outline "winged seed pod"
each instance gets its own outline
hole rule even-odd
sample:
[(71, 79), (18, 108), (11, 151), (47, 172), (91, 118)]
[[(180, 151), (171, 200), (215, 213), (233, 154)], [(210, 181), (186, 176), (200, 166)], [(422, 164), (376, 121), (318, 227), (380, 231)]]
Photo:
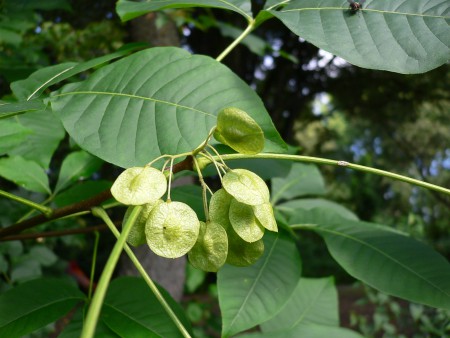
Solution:
[(211, 221), (220, 224), (226, 231), (231, 225), (229, 219), (229, 212), (231, 200), (233, 199), (231, 195), (229, 195), (223, 188), (216, 191), (212, 196), (210, 200), (209, 207), (209, 216)]
[(221, 225), (213, 222), (200, 222), (200, 228), (199, 235), (195, 244), (188, 254), (188, 258), (190, 262), (194, 267), (204, 271), (217, 272), (221, 266), (225, 263), (228, 251), (228, 240), (227, 233)]
[(223, 108), (219, 113), (218, 112), (216, 129), (213, 136), (220, 142), (229, 146), (236, 151), (243, 154), (256, 154), (262, 151), (264, 147), (264, 134), (262, 130), (253, 118), (252, 118), (244, 111), (234, 107)]
[(264, 243), (262, 239), (252, 243), (249, 243), (240, 238), (233, 229), (231, 226), (227, 231), (228, 239), (228, 253), (226, 263), (232, 265), (236, 266), (243, 267), (249, 266), (253, 264), (263, 255), (264, 251)]
[[(128, 244), (136, 247), (146, 243), (145, 228), (146, 222), (153, 208), (158, 204), (164, 202), (160, 199), (154, 202), (145, 204), (138, 217), (132, 227), (128, 236), (127, 240)], [(135, 206), (130, 206), (126, 210), (122, 224), (126, 223), (132, 211)]]
[(246, 169), (234, 169), (227, 172), (223, 177), (222, 184), (227, 193), (228, 193), (238, 201), (248, 205), (258, 205), (266, 203), (269, 203), (270, 197), (268, 188), (265, 182), (256, 174)]
[(151, 250), (157, 255), (168, 258), (175, 258), (180, 257), (189, 252), (196, 242), (199, 234), (200, 223), (195, 212), (185, 203), (173, 201), (168, 201), (156, 205), (151, 212), (147, 220), (145, 228), (145, 232), (147, 243)]
[(264, 203), (264, 204), (252, 206), (253, 212), (256, 218), (263, 227), (270, 231), (277, 232), (278, 232), (278, 229), (276, 221), (274, 215), (272, 205), (269, 203)]
[(264, 234), (265, 229), (256, 218), (252, 208), (252, 206), (241, 203), (234, 199), (233, 198), (230, 205), (229, 214), (229, 219), (234, 230), (244, 241), (249, 242), (254, 242), (262, 238)]
[(141, 205), (153, 202), (161, 198), (167, 190), (167, 180), (164, 174), (160, 171), (154, 168), (148, 167), (133, 167), (127, 169), (118, 176), (111, 188), (111, 192), (116, 200), (126, 205)]

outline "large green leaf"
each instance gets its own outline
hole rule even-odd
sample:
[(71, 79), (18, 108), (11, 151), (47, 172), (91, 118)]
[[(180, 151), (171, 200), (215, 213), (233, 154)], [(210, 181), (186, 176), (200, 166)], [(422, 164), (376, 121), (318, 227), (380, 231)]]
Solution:
[(320, 338), (324, 337), (361, 338), (363, 337), (357, 333), (347, 329), (339, 328), (339, 318), (338, 297), (333, 278), (310, 279), (306, 278), (301, 278), (292, 296), (284, 307), (275, 317), (261, 325), (262, 335), (257, 337), (278, 337), (282, 338), (289, 337), (316, 337)]
[(289, 300), (280, 312), (274, 317), (261, 325), (262, 332), (273, 332), (291, 329), (297, 326), (307, 323), (312, 323), (331, 326), (339, 326), (339, 321), (338, 298), (333, 278), (310, 279), (306, 278), (301, 278), (295, 290)]
[[(66, 206), (89, 198), (111, 188), (112, 182), (104, 180), (86, 180), (88, 181), (83, 181), (76, 184), (61, 192), (55, 197), (54, 202), (58, 207)], [(106, 201), (101, 204), (107, 203), (109, 201)]]
[(284, 178), (276, 177), (271, 180), (272, 184), (272, 190), (271, 203), (276, 204), (279, 200), (284, 199), (288, 200), (296, 197), (308, 195), (322, 195), (326, 193), (324, 180), (320, 172), (315, 165), (310, 164), (294, 163), (288, 175)]
[(119, 0), (117, 4), (116, 10), (122, 21), (127, 21), (150, 12), (171, 8), (202, 7), (210, 7), (230, 10), (238, 13), (245, 17), (247, 20), (251, 20), (252, 16), (251, 5), (251, 0), (156, 0), (140, 2), (124, 0)]
[(19, 155), (26, 159), (35, 161), (44, 168), (49, 168), (50, 162), (53, 154), (57, 148), (60, 141), (65, 137), (65, 131), (60, 121), (50, 109), (46, 110), (30, 112), (24, 115), (18, 116), (18, 121), (25, 127), (31, 130), (31, 132), (23, 143), (13, 149), (8, 153), (11, 155)]
[(66, 188), (72, 184), (79, 179), (84, 178), (88, 178), (95, 172), (100, 168), (103, 162), (97, 158), (83, 151), (78, 151), (70, 154), (63, 161), (57, 183), (54, 190), (54, 194), (56, 194), (60, 191)]
[(450, 264), (446, 259), (423, 243), (384, 226), (362, 222), (342, 219), (337, 215), (325, 209), (317, 208), (309, 211), (297, 213), (289, 222), (293, 225), (304, 225), (304, 228), (313, 230), (323, 237), (332, 256), (349, 274), (369, 285), (383, 292), (415, 302), (439, 308), (450, 309)]
[(391, 0), (387, 1), (369, 0), (363, 5), (363, 9), (355, 13), (350, 10), (347, 0), (292, 0), (279, 10), (275, 9), (268, 11), (282, 21), (291, 31), (315, 45), (345, 59), (355, 65), (367, 68), (385, 70), (402, 73), (419, 73), (428, 71), (446, 63), (450, 56), (450, 4), (448, 0)]
[(310, 323), (307, 323), (293, 328), (288, 330), (274, 332), (264, 333), (257, 333), (241, 335), (240, 334), (239, 338), (298, 338), (302, 337), (313, 338), (323, 338), (327, 337), (338, 338), (364, 338), (360, 334), (348, 329), (332, 326), (314, 324)]
[(28, 190), (46, 194), (50, 194), (48, 178), (43, 168), (39, 166), (36, 162), (23, 159), (22, 157), (17, 156), (15, 157), (0, 158), (0, 176), (15, 183), (20, 186)]
[[(111, 283), (106, 296), (101, 316), (102, 321), (111, 329), (121, 337), (183, 337), (179, 330), (155, 296), (148, 287), (143, 279), (135, 277), (122, 277), (116, 279)], [(164, 289), (159, 289), (164, 297), (187, 330), (190, 330), (190, 325), (179, 306)]]
[(23, 336), (56, 320), (65, 314), (79, 302), (84, 300), (85, 296), (76, 287), (64, 280), (52, 279), (38, 279), (20, 285), (0, 295), (0, 336), (11, 338)]
[(67, 86), (52, 98), (52, 106), (60, 115), (66, 129), (79, 145), (93, 154), (107, 161), (123, 167), (142, 166), (161, 154), (175, 154), (193, 150), (205, 139), (209, 131), (216, 123), (216, 115), (223, 108), (233, 106), (242, 109), (258, 122), (265, 134), (266, 142), (265, 151), (283, 151), (285, 146), (258, 96), (237, 76), (219, 62), (205, 56), (192, 55), (181, 49), (173, 47), (158, 47), (136, 53), (99, 70), (88, 79), (77, 86)]
[(265, 253), (254, 265), (245, 268), (226, 265), (218, 272), (217, 279), (219, 298), (223, 324), (222, 335), (227, 337), (257, 325), (273, 317), (288, 300), (295, 288), (300, 277), (301, 269), (300, 257), (294, 242), (281, 234), (267, 233), (264, 237)]

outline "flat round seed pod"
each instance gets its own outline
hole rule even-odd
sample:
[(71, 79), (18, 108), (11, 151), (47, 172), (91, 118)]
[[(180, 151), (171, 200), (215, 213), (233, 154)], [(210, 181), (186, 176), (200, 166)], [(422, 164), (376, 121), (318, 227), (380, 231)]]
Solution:
[(264, 234), (265, 229), (259, 222), (256, 218), (253, 211), (252, 206), (238, 202), (237, 200), (233, 199), (230, 204), (229, 217), (233, 229), (245, 242), (254, 242), (262, 238)]
[[(131, 245), (136, 247), (146, 243), (145, 228), (146, 222), (153, 208), (158, 204), (163, 202), (161, 199), (154, 202), (145, 204), (138, 217), (133, 225), (127, 238), (127, 242)], [(122, 224), (126, 223), (132, 211), (135, 206), (131, 206), (127, 208)]]
[(222, 183), (224, 189), (237, 200), (242, 203), (250, 205), (258, 205), (268, 203), (270, 199), (270, 196), (268, 188), (265, 182), (256, 174), (246, 169), (235, 169), (228, 172), (223, 176)]
[(226, 261), (228, 264), (241, 267), (249, 266), (253, 264), (263, 255), (264, 251), (264, 243), (262, 239), (252, 243), (249, 243), (241, 239), (231, 227), (227, 230), (228, 240), (228, 253)]
[(186, 203), (168, 201), (159, 204), (153, 208), (146, 222), (145, 231), (147, 243), (152, 251), (157, 255), (168, 258), (175, 258), (180, 257), (187, 253), (195, 245), (199, 232), (200, 224), (195, 212)]
[(273, 206), (269, 203), (264, 203), (264, 204), (252, 206), (253, 211), (255, 216), (261, 225), (268, 230), (276, 232), (278, 232), (278, 229), (276, 221), (274, 215), (272, 207)]
[(217, 119), (217, 124), (214, 136), (218, 141), (230, 147), (240, 153), (247, 154), (256, 154), (262, 151), (264, 147), (264, 134), (262, 130), (255, 120), (242, 110), (232, 107), (221, 110), (218, 114)]
[(200, 222), (200, 228), (199, 235), (195, 244), (188, 254), (188, 258), (190, 262), (194, 267), (204, 271), (217, 272), (221, 266), (225, 263), (228, 251), (228, 238), (225, 229), (219, 224), (212, 222)]
[(233, 197), (227, 193), (224, 189), (218, 189), (212, 196), (210, 200), (209, 207), (209, 217), (211, 221), (220, 224), (225, 230), (231, 226), (229, 219), (229, 212), (230, 204)]
[(161, 198), (167, 190), (167, 180), (163, 173), (155, 168), (147, 167), (133, 167), (127, 169), (119, 175), (111, 188), (111, 192), (116, 200), (126, 205), (141, 205), (155, 201)]

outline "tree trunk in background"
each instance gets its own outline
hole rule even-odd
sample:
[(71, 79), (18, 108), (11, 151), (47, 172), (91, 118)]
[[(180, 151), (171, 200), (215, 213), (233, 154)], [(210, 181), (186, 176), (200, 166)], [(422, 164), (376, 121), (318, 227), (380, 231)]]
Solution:
[[(185, 276), (186, 258), (182, 257), (177, 259), (168, 259), (160, 257), (151, 252), (147, 245), (143, 245), (133, 249), (138, 259), (154, 281), (164, 287), (172, 296), (176, 300), (180, 300), (183, 294)], [(149, 13), (130, 22), (129, 31), (132, 40), (138, 42), (146, 42), (153, 46), (180, 46), (180, 41), (177, 28), (173, 22), (166, 15), (159, 13)], [(121, 260), (119, 271), (120, 275), (139, 275), (134, 266), (125, 254)], [(191, 183), (193, 180), (179, 180), (184, 184)], [(177, 181), (175, 185), (182, 184)]]

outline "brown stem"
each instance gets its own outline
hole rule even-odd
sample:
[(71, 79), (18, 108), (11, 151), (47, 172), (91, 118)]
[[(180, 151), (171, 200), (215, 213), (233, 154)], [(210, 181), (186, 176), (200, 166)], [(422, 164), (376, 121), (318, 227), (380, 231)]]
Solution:
[(18, 240), (33, 239), (51, 237), (57, 237), (76, 234), (88, 233), (98, 231), (103, 231), (109, 228), (105, 225), (99, 225), (97, 226), (93, 226), (85, 228), (68, 229), (64, 230), (56, 231), (51, 231), (36, 233), (31, 233), (21, 234), (9, 236), (2, 238), (0, 238), (0, 242), (3, 241), (9, 241)]
[[(53, 211), (52, 215), (49, 218), (42, 214), (23, 221), (12, 225), (6, 228), (0, 229), (0, 239), (9, 236), (17, 234), (21, 232), (52, 220), (80, 212), (85, 211), (90, 211), (95, 206), (99, 205), (112, 197), (110, 190), (108, 189), (86, 200), (81, 201), (65, 207), (59, 208)], [(193, 166), (193, 160), (191, 156), (188, 156), (182, 161), (173, 166), (173, 173), (185, 170), (192, 170)]]

